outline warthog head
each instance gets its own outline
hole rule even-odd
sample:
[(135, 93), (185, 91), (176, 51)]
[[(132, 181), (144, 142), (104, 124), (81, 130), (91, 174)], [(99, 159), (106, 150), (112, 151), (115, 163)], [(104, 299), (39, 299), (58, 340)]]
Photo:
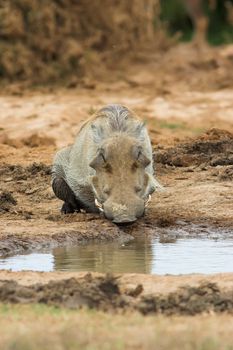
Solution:
[(91, 177), (91, 181), (96, 200), (95, 201), (96, 205), (104, 214), (106, 218), (116, 223), (130, 223), (143, 216), (146, 207), (150, 199), (150, 195), (155, 190), (153, 177), (146, 172), (146, 168), (151, 162), (144, 153), (142, 144), (137, 139), (124, 134), (119, 133), (103, 141), (98, 149), (97, 154), (89, 165), (96, 170), (96, 175)]

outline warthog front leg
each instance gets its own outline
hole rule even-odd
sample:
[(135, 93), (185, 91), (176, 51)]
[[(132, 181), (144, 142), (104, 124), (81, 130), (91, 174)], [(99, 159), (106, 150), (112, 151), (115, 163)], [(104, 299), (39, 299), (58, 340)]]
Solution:
[(56, 196), (60, 199), (64, 201), (64, 202), (61, 208), (61, 212), (65, 214), (73, 213), (76, 211), (80, 211), (81, 207), (81, 205), (75, 196), (73, 192), (63, 178), (55, 178), (52, 184), (52, 188)]

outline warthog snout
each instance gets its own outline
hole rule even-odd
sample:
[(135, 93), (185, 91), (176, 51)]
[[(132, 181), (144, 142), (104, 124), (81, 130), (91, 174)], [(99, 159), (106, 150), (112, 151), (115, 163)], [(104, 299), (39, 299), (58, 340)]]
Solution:
[(145, 208), (144, 203), (144, 201), (140, 199), (135, 200), (135, 204), (130, 204), (126, 202), (127, 204), (118, 203), (113, 201), (109, 198), (102, 206), (98, 205), (99, 209), (103, 212), (106, 218), (117, 224), (127, 224), (135, 222), (136, 220), (142, 216), (143, 216)]

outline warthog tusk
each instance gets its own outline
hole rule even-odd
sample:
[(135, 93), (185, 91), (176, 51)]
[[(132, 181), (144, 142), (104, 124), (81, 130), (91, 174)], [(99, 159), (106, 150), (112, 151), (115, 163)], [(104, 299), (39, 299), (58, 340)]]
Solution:
[(147, 207), (148, 206), (150, 201), (151, 201), (151, 195), (149, 195), (148, 198), (145, 203), (145, 207)]
[(96, 197), (95, 200), (95, 204), (101, 212), (104, 212), (103, 206), (97, 199)]

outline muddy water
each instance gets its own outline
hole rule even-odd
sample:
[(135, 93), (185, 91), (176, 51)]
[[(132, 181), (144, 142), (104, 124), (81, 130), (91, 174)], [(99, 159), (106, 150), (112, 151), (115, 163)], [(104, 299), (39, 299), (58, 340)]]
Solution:
[(127, 243), (103, 243), (83, 245), (72, 247), (56, 248), (49, 252), (38, 253), (34, 253), (26, 255), (21, 255), (0, 259), (0, 269), (11, 269), (15, 271), (25, 270), (46, 271), (62, 270), (63, 271), (90, 271), (103, 272), (126, 273), (168, 274), (209, 273), (233, 272), (233, 237), (229, 238), (182, 238), (164, 239), (156, 237), (157, 238), (138, 238)]

